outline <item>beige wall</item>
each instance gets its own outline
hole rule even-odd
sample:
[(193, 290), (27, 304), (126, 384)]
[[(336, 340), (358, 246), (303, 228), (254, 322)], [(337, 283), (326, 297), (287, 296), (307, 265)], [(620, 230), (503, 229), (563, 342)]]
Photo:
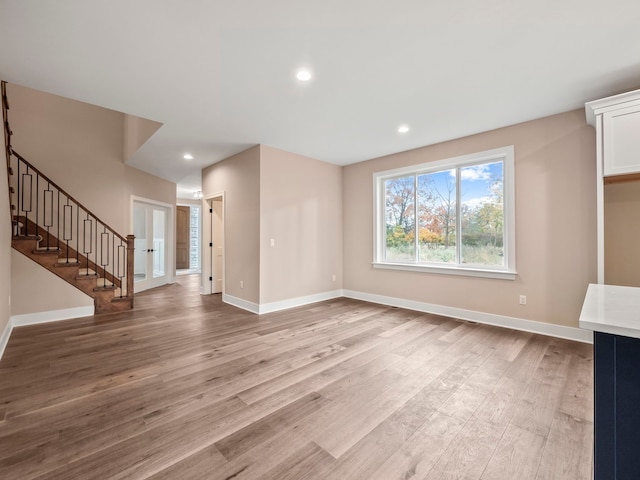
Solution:
[[(260, 302), (260, 245), (260, 147), (256, 146), (202, 170), (202, 188), (204, 200), (224, 192), (225, 198), (225, 280), (225, 294), (256, 304)], [(209, 242), (210, 220), (206, 214), (203, 220), (203, 243)], [(210, 249), (203, 249), (203, 265), (210, 264)], [(203, 267), (203, 273), (207, 273), (206, 267)], [(242, 280), (244, 287), (239, 287)]]
[[(343, 190), (344, 218), (344, 289), (567, 326), (576, 326), (588, 283), (596, 281), (596, 251), (595, 130), (586, 124), (584, 109), (566, 113), (415, 150), (355, 164), (344, 168)], [(372, 269), (373, 201), (373, 173), (399, 167), (423, 163), (506, 146), (515, 145), (517, 276), (515, 281)], [(527, 295), (528, 304), (522, 307), (518, 302), (520, 294)]]
[[(327, 292), (342, 288), (342, 167), (261, 145), (260, 189), (260, 304)], [(272, 239), (276, 245), (271, 246)]]
[[(96, 215), (123, 236), (130, 233), (131, 195), (138, 196), (174, 205), (177, 185), (126, 165), (123, 160), (125, 129), (125, 114), (16, 85), (8, 84), (8, 94), (11, 107), (10, 121), (13, 132), (13, 148)], [(73, 295), (66, 295), (64, 291), (51, 286), (53, 290), (51, 296), (40, 296), (24, 307), (32, 311), (20, 311), (21, 314), (81, 306)], [(33, 289), (32, 285), (44, 282), (48, 273), (43, 269), (32, 270), (29, 278), (19, 274), (14, 266), (12, 270), (12, 290), (18, 297)], [(12, 314), (19, 314), (17, 307), (12, 309)], [(44, 277), (36, 279), (32, 277), (39, 273)], [(56, 302), (49, 301), (56, 296)]]
[[(65, 281), (45, 269), (14, 249), (11, 254), (12, 270), (12, 283), (19, 287), (14, 290), (12, 297), (11, 315), (29, 314), (48, 311), (62, 310), (70, 308), (83, 307), (93, 307), (94, 303), (93, 299)], [(20, 288), (26, 285), (30, 288)]]
[(124, 114), (124, 133), (123, 160), (126, 162), (162, 125), (162, 123), (127, 114)]
[(605, 226), (605, 283), (608, 284), (640, 287), (640, 258), (638, 246), (640, 242), (640, 183), (635, 182), (606, 185), (604, 190)]

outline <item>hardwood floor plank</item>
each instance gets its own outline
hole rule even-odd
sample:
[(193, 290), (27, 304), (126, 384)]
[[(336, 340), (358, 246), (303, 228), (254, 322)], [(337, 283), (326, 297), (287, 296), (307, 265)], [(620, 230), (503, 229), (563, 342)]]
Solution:
[(494, 453), (482, 475), (481, 480), (502, 480), (506, 479), (535, 480), (537, 473), (541, 454), (546, 438), (515, 426), (511, 424), (506, 430), (499, 443)]
[(210, 480), (215, 478), (216, 473), (224, 466), (227, 461), (217, 450), (214, 446), (209, 446), (152, 475), (140, 480), (174, 480), (178, 479), (201, 480)]
[(587, 480), (591, 479), (593, 462), (593, 424), (576, 417), (573, 417), (562, 412), (557, 412), (554, 417), (550, 432), (542, 454), (536, 480), (549, 480), (561, 478), (565, 479)]
[(479, 479), (493, 455), (505, 429), (503, 427), (472, 418), (451, 442), (434, 466), (424, 478), (428, 480)]
[(567, 370), (567, 376), (564, 389), (561, 397), (559, 410), (567, 414), (593, 423), (594, 405), (594, 395), (593, 390), (594, 380), (593, 376), (594, 372), (593, 365), (593, 346), (585, 344), (572, 345), (572, 343), (571, 348), (572, 353)]
[(374, 480), (397, 480), (420, 479), (425, 478), (449, 446), (452, 441), (460, 432), (466, 422), (456, 418), (450, 417), (440, 412), (434, 412), (420, 428), (410, 437), (402, 445), (369, 479)]
[(330, 401), (319, 394), (312, 393), (272, 413), (215, 443), (216, 449), (228, 460), (232, 460), (276, 435), (279, 430), (292, 426), (302, 419), (316, 411)]
[(260, 476), (261, 480), (300, 480), (325, 478), (323, 473), (329, 466), (334, 459), (325, 451), (314, 443), (307, 443), (304, 448), (296, 451), (287, 457), (276, 466), (271, 469)]

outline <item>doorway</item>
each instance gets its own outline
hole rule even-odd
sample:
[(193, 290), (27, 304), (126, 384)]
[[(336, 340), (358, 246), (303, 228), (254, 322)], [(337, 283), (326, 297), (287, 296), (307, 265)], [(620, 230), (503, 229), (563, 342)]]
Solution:
[(202, 279), (203, 294), (224, 293), (225, 263), (225, 197), (223, 192), (206, 199), (204, 206), (208, 210), (203, 216), (203, 241), (209, 244), (209, 248), (203, 248)]
[(175, 232), (176, 246), (176, 275), (181, 275), (201, 273), (201, 231), (202, 227), (201, 222), (201, 216), (202, 204), (196, 204), (185, 203), (176, 205), (176, 228)]
[(179, 204), (176, 208), (176, 270), (188, 270), (190, 267), (190, 258), (189, 254), (190, 242), (190, 208), (187, 206), (181, 206)]
[(171, 207), (163, 205), (134, 199), (132, 207), (132, 216), (133, 232), (135, 236), (134, 253), (134, 293), (169, 283), (172, 276), (172, 271), (170, 259), (172, 255), (171, 242)]

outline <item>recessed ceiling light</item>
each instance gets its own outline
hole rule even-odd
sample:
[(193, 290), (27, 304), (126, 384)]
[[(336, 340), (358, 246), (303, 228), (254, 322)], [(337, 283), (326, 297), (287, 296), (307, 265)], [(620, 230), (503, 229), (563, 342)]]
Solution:
[(186, 160), (190, 160), (194, 159), (193, 155), (189, 153), (185, 153), (183, 156), (184, 159)]
[(400, 125), (397, 130), (400, 133), (405, 133), (409, 132), (410, 129), (408, 125)]
[(312, 76), (309, 70), (303, 69), (301, 69), (297, 71), (296, 76), (297, 79), (305, 82), (310, 80)]

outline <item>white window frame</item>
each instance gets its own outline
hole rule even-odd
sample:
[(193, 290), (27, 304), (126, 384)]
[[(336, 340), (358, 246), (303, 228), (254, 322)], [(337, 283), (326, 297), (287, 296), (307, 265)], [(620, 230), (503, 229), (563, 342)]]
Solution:
[[(515, 177), (514, 166), (515, 160), (514, 145), (494, 149), (417, 165), (379, 172), (373, 174), (374, 208), (374, 237), (373, 268), (386, 269), (442, 274), (471, 276), (511, 280), (515, 280), (516, 273), (515, 204)], [(504, 241), (504, 251), (505, 265), (501, 267), (457, 264), (413, 263), (390, 262), (385, 260), (386, 226), (385, 181), (395, 177), (424, 174), (497, 161), (503, 161)], [(459, 216), (457, 216), (456, 228), (459, 233)], [(456, 193), (460, 195), (459, 185)]]

